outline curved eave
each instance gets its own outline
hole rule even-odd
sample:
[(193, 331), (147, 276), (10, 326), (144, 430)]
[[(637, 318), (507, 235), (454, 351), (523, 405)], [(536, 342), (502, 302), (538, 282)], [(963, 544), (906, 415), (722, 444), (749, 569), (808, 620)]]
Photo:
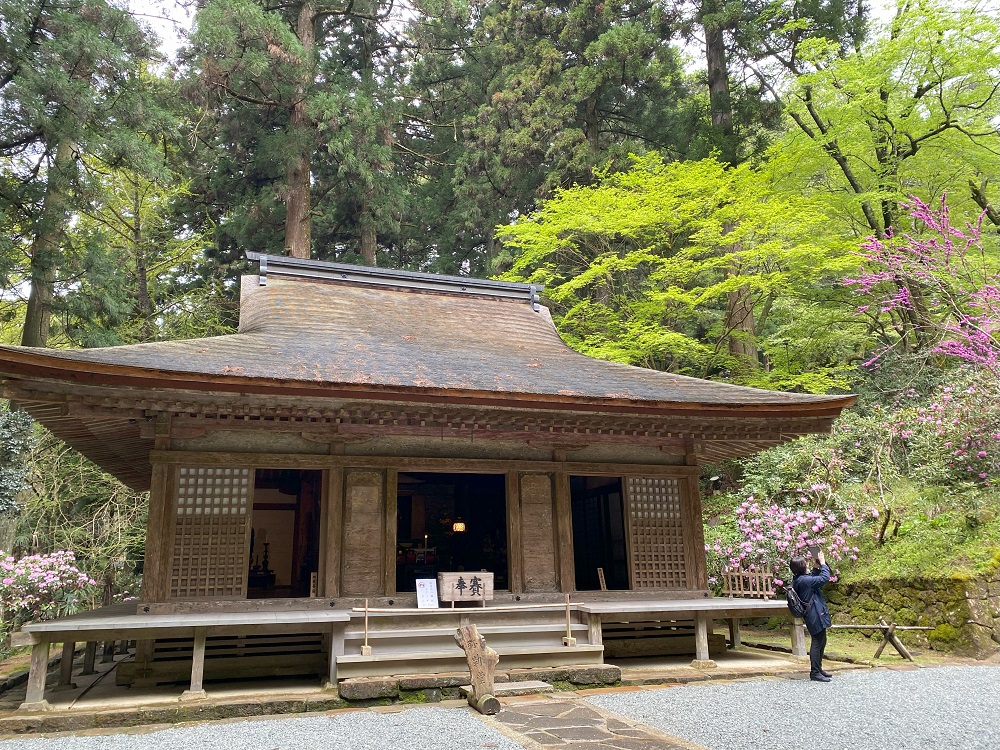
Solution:
[(400, 387), (259, 378), (236, 374), (209, 374), (104, 364), (51, 356), (36, 351), (2, 347), (0, 351), (0, 374), (91, 386), (116, 386), (225, 393), (343, 399), (369, 399), (423, 403), (454, 404), (507, 408), (628, 414), (674, 415), (710, 414), (717, 417), (835, 417), (857, 400), (853, 395), (819, 397), (780, 393), (773, 403), (740, 403), (689, 401), (657, 401), (622, 398), (599, 398), (445, 388)]

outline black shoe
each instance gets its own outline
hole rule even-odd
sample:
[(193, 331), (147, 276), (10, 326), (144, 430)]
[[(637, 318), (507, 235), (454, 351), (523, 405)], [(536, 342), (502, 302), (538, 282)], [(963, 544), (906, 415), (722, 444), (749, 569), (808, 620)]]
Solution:
[(823, 676), (827, 678), (832, 678), (833, 675), (821, 669), (819, 673)]
[(831, 682), (831, 678), (821, 673), (817, 674), (810, 674), (810, 680), (813, 681), (822, 682), (826, 683)]

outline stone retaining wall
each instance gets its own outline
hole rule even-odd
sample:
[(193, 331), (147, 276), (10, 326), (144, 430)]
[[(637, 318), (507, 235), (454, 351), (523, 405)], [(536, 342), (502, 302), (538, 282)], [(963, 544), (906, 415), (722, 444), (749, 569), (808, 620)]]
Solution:
[(905, 643), (964, 656), (986, 658), (1000, 651), (1000, 574), (995, 574), (989, 579), (931, 579), (885, 580), (862, 584), (831, 584), (824, 589), (834, 624), (878, 624), (880, 619), (900, 625), (917, 625), (933, 627), (932, 631), (907, 631), (900, 634)]

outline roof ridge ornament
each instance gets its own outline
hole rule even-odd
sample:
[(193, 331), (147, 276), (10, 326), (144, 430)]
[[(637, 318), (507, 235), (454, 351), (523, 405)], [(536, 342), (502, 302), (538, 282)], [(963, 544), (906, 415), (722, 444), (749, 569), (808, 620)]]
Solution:
[(427, 292), (435, 292), (526, 301), (536, 313), (541, 309), (539, 293), (544, 289), (544, 285), (502, 281), (422, 272), (388, 269), (277, 256), (249, 251), (245, 254), (249, 260), (259, 262), (259, 286), (266, 286), (268, 276), (280, 275), (295, 278), (322, 280)]

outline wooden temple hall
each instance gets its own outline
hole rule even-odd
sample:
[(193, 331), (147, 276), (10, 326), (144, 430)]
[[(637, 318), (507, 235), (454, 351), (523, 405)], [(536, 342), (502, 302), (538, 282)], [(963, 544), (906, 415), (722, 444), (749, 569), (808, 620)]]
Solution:
[(747, 455), (807, 433), (824, 432), (853, 399), (755, 390), (592, 359), (564, 345), (538, 296), (539, 286), (378, 269), (251, 254), (260, 272), (242, 279), (239, 331), (220, 337), (79, 350), (0, 347), (1, 394), (121, 481), (150, 495), (141, 600), (26, 626), (15, 640), (34, 646), (26, 707), (43, 707), (49, 645), (135, 640), (135, 655), (116, 667), (119, 684), (189, 683), (189, 695), (202, 695), (203, 681), (241, 676), (316, 675), (334, 687), (344, 678), (461, 671), (466, 660), (453, 639), (457, 624), (472, 620), (500, 655), (500, 669), (599, 664), (625, 656), (688, 652), (704, 667), (726, 639), (712, 636), (711, 620), (776, 614), (783, 602), (711, 596), (707, 579), (698, 477), (702, 462)]

